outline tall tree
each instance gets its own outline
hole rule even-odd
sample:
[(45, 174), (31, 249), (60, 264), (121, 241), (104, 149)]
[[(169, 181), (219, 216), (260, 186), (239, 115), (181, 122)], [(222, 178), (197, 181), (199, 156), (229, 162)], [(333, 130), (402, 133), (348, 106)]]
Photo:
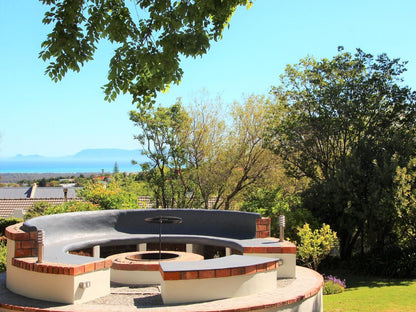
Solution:
[(73, 1), (61, 0), (41, 0), (42, 3), (51, 7), (43, 19), (43, 24), (52, 25), (53, 29), (42, 44), (41, 58), (49, 63), (46, 72), (54, 81), (61, 80), (69, 70), (78, 72), (85, 62), (92, 60), (100, 40), (107, 40), (116, 45), (115, 53), (111, 60), (107, 83), (104, 87), (106, 101), (114, 100), (119, 93), (131, 93), (134, 102), (144, 105), (153, 103), (157, 92), (167, 90), (170, 84), (179, 84), (183, 73), (180, 64), (181, 57), (200, 57), (208, 51), (211, 42), (219, 40), (236, 8), (241, 5), (251, 6), (253, 0), (189, 0), (183, 1), (161, 0), (134, 0), (130, 1), (120, 0), (77, 0)]
[(150, 108), (146, 111), (130, 111), (130, 118), (140, 129), (140, 134), (134, 137), (139, 141), (143, 148), (143, 154), (147, 156), (150, 161), (141, 165), (148, 182), (153, 186), (153, 190), (157, 206), (168, 208), (176, 207), (185, 208), (191, 205), (192, 199), (186, 196), (189, 192), (188, 185), (184, 178), (187, 167), (187, 161), (184, 148), (185, 142), (183, 132), (188, 127), (189, 121), (188, 115), (179, 102), (168, 108), (160, 106), (156, 108)]
[(276, 101), (271, 113), (268, 146), (284, 159), (288, 172), (295, 177), (306, 176), (313, 181), (309, 190), (305, 195), (305, 203), (314, 214), (333, 227), (341, 239), (341, 252), (343, 257), (349, 258), (356, 243), (360, 238), (362, 248), (382, 248), (392, 232), (392, 226), (394, 222), (393, 187), (393, 179), (397, 164), (405, 165), (415, 149), (415, 127), (414, 123), (416, 94), (407, 87), (401, 86), (405, 63), (397, 59), (390, 60), (384, 53), (376, 58), (359, 50), (354, 54), (343, 52), (341, 47), (340, 53), (330, 60), (326, 59), (318, 60), (312, 57), (303, 58), (297, 65), (287, 67), (281, 78), (281, 85), (272, 89)]

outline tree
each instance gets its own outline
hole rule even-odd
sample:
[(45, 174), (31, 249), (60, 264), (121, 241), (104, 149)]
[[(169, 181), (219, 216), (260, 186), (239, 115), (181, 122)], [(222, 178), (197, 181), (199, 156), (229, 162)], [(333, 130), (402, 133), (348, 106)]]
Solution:
[(330, 60), (326, 59), (319, 60), (309, 57), (303, 59), (295, 66), (288, 66), (281, 78), (281, 85), (272, 89), (276, 101), (271, 109), (268, 137), (268, 146), (284, 160), (287, 170), (292, 176), (299, 177), (305, 176), (311, 179), (311, 187), (304, 194), (304, 205), (324, 222), (330, 224), (337, 232), (340, 238), (341, 257), (349, 258), (357, 242), (361, 240), (361, 252), (368, 248), (383, 250), (386, 243), (391, 238), (395, 220), (393, 197), (393, 179), (397, 165), (406, 165), (409, 158), (415, 151), (415, 128), (414, 123), (416, 94), (407, 87), (401, 86), (401, 75), (405, 70), (405, 63), (397, 59), (390, 60), (384, 53), (376, 58), (359, 50), (354, 54), (343, 52), (341, 47), (340, 53)]
[(50, 7), (43, 20), (44, 24), (53, 25), (53, 30), (42, 44), (41, 59), (50, 62), (45, 72), (55, 81), (61, 80), (69, 70), (78, 72), (85, 62), (92, 60), (100, 40), (107, 40), (116, 45), (115, 53), (111, 60), (107, 83), (104, 87), (106, 101), (114, 100), (119, 93), (131, 93), (134, 102), (143, 105), (153, 103), (156, 93), (168, 89), (170, 84), (179, 84), (183, 73), (180, 64), (181, 57), (195, 57), (204, 55), (210, 47), (210, 42), (219, 40), (236, 8), (241, 5), (251, 6), (253, 0), (194, 0), (178, 1), (134, 0), (129, 4), (121, 0), (105, 0), (101, 1), (89, 0), (68, 1), (60, 0), (40, 0)]
[[(153, 189), (157, 203), (163, 207), (200, 207), (216, 209), (230, 209), (232, 201), (248, 187), (259, 185), (275, 163), (275, 156), (268, 150), (263, 148), (265, 119), (265, 98), (252, 96), (242, 104), (236, 104), (231, 114), (232, 120), (228, 120), (224, 113), (220, 116), (220, 110), (215, 111), (211, 105), (196, 106), (188, 113), (179, 102), (168, 108), (161, 107), (148, 109), (147, 112), (131, 112), (131, 119), (140, 129), (140, 133), (136, 137), (145, 150), (144, 154), (149, 157), (150, 162), (141, 165)], [(226, 119), (230, 125), (226, 127)]]
[(113, 174), (118, 174), (119, 172), (118, 164), (119, 163), (115, 162), (113, 170)]
[[(267, 100), (261, 96), (251, 96), (242, 103), (235, 103), (229, 115), (225, 114), (219, 98), (217, 105), (206, 99), (194, 110), (189, 113), (192, 119), (190, 133), (186, 136), (189, 140), (187, 147), (187, 155), (190, 165), (194, 169), (195, 183), (203, 200), (205, 208), (220, 209), (227, 210), (231, 208), (231, 203), (249, 187), (260, 186), (275, 163), (276, 159), (272, 153), (263, 147), (266, 116), (265, 111)], [(208, 204), (210, 198), (213, 203)]]
[(184, 208), (192, 206), (193, 198), (186, 195), (191, 191), (190, 186), (186, 179), (187, 160), (185, 156), (185, 151), (184, 147), (186, 144), (184, 133), (189, 124), (189, 117), (179, 101), (177, 103), (168, 108), (160, 106), (156, 108), (150, 108), (146, 111), (130, 111), (130, 118), (140, 129), (140, 133), (135, 137), (139, 142), (143, 148), (143, 154), (147, 156), (150, 161), (141, 165), (142, 169), (146, 174), (145, 176), (147, 180), (153, 187), (153, 191), (156, 201), (156, 205), (165, 208), (179, 207)]
[(395, 194), (394, 201), (398, 217), (397, 228), (402, 245), (403, 244), (407, 247), (416, 248), (416, 158), (412, 158), (406, 166), (397, 168), (395, 179), (394, 181), (396, 186), (394, 196)]

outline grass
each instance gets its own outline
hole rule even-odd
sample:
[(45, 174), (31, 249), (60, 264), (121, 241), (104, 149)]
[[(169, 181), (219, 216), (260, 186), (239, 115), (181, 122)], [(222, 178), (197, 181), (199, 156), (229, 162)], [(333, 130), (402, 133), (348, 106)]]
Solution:
[(328, 295), (324, 296), (324, 312), (376, 312), (403, 312), (416, 311), (416, 280), (383, 279), (351, 276), (337, 276), (346, 279), (347, 288), (343, 293), (332, 295)]

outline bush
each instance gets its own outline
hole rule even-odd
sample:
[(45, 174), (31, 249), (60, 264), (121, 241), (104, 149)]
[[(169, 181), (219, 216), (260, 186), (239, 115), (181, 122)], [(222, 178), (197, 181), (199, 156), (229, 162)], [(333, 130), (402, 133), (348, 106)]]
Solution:
[(46, 209), (53, 207), (51, 203), (41, 201), (41, 202), (34, 203), (33, 207), (32, 207), (29, 209), (28, 210), (24, 216), (24, 220), (27, 220), (36, 217), (44, 215)]
[(346, 287), (346, 282), (345, 280), (341, 280), (335, 277), (335, 276), (330, 275), (326, 277), (325, 276), (323, 294), (326, 295), (335, 294), (343, 292)]
[(338, 240), (335, 232), (332, 231), (329, 225), (323, 224), (322, 228), (312, 231), (308, 223), (306, 223), (302, 228), (298, 228), (298, 234), (300, 238), (300, 242), (297, 247), (298, 247), (297, 251), (299, 259), (304, 262), (307, 266), (312, 269), (317, 270), (320, 263), (330, 252), (332, 248), (336, 246), (338, 242)]
[(6, 271), (7, 255), (7, 248), (6, 244), (2, 241), (0, 243), (0, 272), (2, 272)]
[(0, 236), (4, 236), (5, 234), (5, 230), (8, 226), (24, 221), (21, 219), (12, 217), (10, 218), (0, 218)]
[(49, 207), (44, 211), (44, 215), (49, 215), (54, 214), (71, 212), (84, 211), (88, 211), (99, 210), (99, 207), (89, 202), (70, 201), (62, 204)]

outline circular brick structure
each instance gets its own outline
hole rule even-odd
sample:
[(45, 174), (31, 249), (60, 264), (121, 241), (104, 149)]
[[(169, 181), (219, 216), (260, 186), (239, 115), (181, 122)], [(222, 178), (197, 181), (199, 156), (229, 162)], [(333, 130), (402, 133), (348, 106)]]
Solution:
[[(173, 262), (196, 261), (204, 260), (204, 257), (195, 253), (172, 251), (163, 251), (161, 254), (163, 259), (158, 259), (159, 256), (159, 252), (151, 251), (146, 251), (142, 252), (132, 252), (112, 255), (106, 258), (107, 261), (111, 261), (111, 269), (110, 280), (115, 283), (129, 285), (148, 285), (161, 284), (160, 265), (161, 262)], [(157, 259), (151, 259), (156, 257)]]
[[(146, 251), (142, 252), (133, 252), (118, 254), (113, 255), (106, 258), (106, 260), (112, 260), (111, 269), (115, 270), (134, 271), (159, 271), (160, 266), (159, 263), (169, 261), (179, 262), (188, 261), (195, 261), (204, 260), (204, 257), (198, 254), (185, 252), (171, 251), (166, 251), (162, 252), (162, 259), (149, 259), (145, 256), (155, 255), (158, 256), (158, 252), (150, 251)], [(163, 255), (174, 255), (174, 257), (163, 259)]]

